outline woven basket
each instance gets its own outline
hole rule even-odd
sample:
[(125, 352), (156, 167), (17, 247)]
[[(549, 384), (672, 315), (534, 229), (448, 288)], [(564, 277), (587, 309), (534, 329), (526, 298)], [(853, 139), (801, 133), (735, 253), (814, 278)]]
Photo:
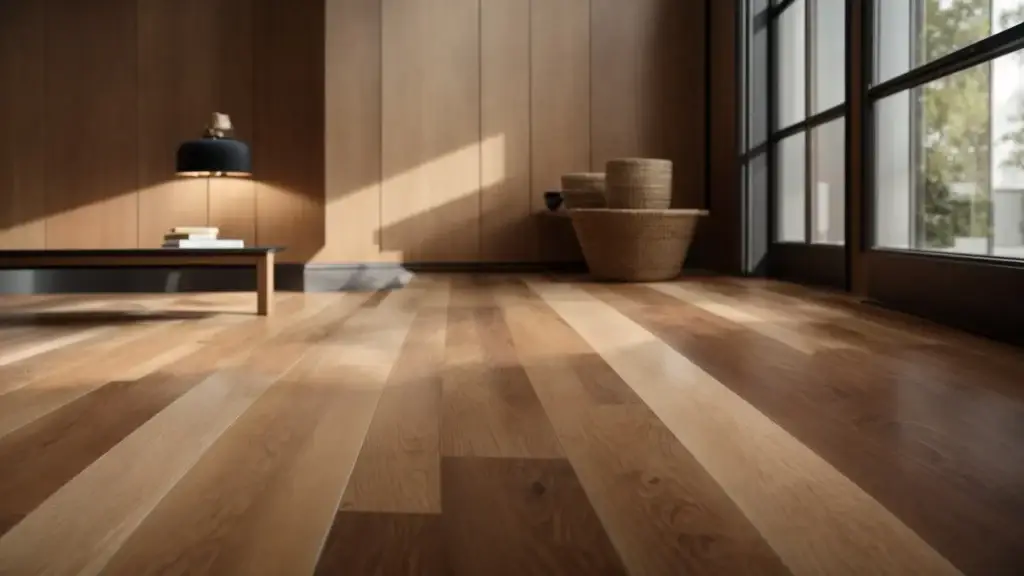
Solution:
[(608, 161), (606, 166), (607, 198), (608, 207), (626, 209), (670, 209), (672, 196), (672, 177), (673, 163), (668, 160), (625, 158)]
[(565, 209), (606, 208), (606, 197), (602, 191), (588, 190), (564, 190), (561, 192)]
[(601, 173), (573, 173), (563, 175), (561, 179), (565, 209), (598, 208), (604, 208), (607, 204), (605, 190), (605, 175)]
[(599, 191), (604, 193), (606, 189), (606, 177), (604, 173), (572, 173), (561, 176), (562, 190), (586, 190)]
[(571, 211), (574, 229), (591, 274), (595, 279), (615, 281), (640, 282), (668, 280), (679, 276), (699, 220), (708, 213), (701, 210), (584, 209)]

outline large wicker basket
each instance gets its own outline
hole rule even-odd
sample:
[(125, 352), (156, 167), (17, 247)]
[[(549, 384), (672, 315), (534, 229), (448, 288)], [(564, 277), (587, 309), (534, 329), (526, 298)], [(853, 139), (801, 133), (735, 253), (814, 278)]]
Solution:
[(606, 196), (605, 173), (572, 173), (561, 176), (563, 202), (566, 209), (601, 208), (606, 206)]
[(700, 218), (708, 213), (702, 210), (686, 210), (585, 209), (571, 211), (574, 229), (592, 277), (601, 280), (639, 282), (667, 280), (677, 277), (680, 273)]
[(672, 193), (672, 179), (673, 163), (668, 160), (630, 158), (610, 160), (606, 166), (606, 194), (608, 207), (624, 209), (667, 209), (671, 207)]

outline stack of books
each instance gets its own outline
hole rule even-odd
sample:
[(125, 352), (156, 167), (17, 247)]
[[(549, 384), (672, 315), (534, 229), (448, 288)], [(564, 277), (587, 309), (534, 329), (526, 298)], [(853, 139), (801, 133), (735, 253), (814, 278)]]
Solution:
[(239, 239), (222, 239), (218, 237), (219, 229), (215, 227), (191, 227), (186, 226), (173, 228), (164, 237), (163, 248), (197, 249), (202, 248), (223, 249), (244, 248), (244, 241)]

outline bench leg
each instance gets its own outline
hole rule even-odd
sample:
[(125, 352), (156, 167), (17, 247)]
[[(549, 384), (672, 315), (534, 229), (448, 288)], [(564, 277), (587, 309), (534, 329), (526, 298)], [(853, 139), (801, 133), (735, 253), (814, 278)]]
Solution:
[(274, 302), (274, 253), (268, 253), (259, 259), (257, 265), (257, 311), (260, 316), (269, 316), (273, 314)]

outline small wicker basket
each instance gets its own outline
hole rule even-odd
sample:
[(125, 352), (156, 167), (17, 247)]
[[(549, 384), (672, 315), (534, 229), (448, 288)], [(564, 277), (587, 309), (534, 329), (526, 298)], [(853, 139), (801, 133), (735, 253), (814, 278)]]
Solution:
[(563, 190), (561, 193), (563, 200), (564, 207), (568, 209), (601, 208), (606, 207), (606, 199), (604, 193), (600, 191), (588, 190)]
[(608, 207), (626, 209), (669, 209), (672, 201), (672, 181), (673, 165), (670, 160), (630, 158), (612, 160), (607, 163), (606, 192)]
[(636, 282), (660, 281), (675, 278), (680, 274), (700, 217), (708, 215), (704, 210), (583, 209), (571, 211), (573, 225), (586, 262), (593, 277), (600, 280)]
[(607, 205), (605, 190), (605, 175), (601, 173), (573, 173), (562, 175), (561, 180), (563, 189), (562, 193), (565, 209), (601, 208)]

